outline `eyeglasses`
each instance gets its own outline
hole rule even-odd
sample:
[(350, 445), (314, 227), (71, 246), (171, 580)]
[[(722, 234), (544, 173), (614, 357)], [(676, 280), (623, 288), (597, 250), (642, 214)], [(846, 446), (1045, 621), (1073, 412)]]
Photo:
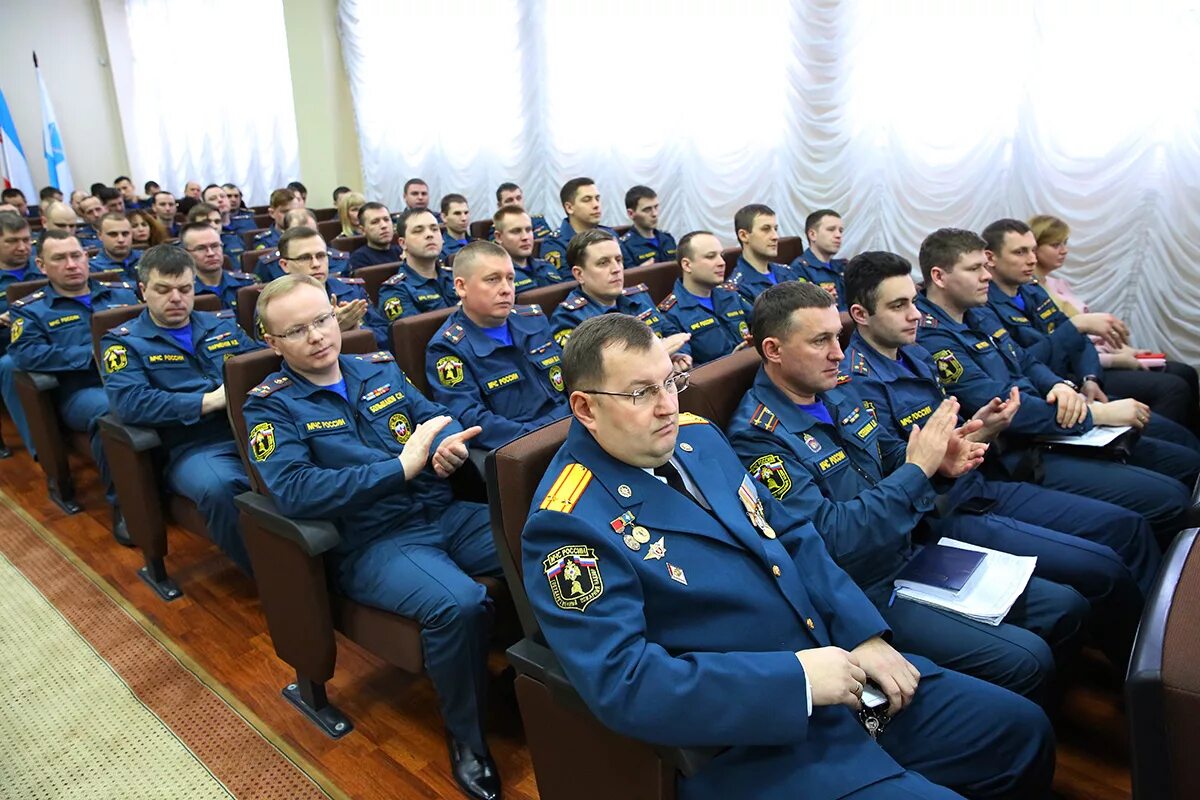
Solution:
[(189, 252), (200, 252), (204, 253), (209, 252), (221, 252), (223, 249), (223, 244), (218, 242), (218, 243), (196, 245), (195, 247), (184, 248)]
[(641, 405), (644, 400), (652, 404), (656, 403), (663, 392), (674, 395), (683, 391), (688, 387), (690, 379), (690, 372), (675, 372), (659, 384), (655, 384), (638, 389), (631, 392), (615, 392), (596, 390), (578, 390), (585, 393), (630, 398), (635, 406)]
[(308, 254), (292, 257), (285, 257), (286, 260), (298, 263), (298, 264), (307, 265), (314, 263), (323, 263), (328, 261), (328, 253), (324, 251), (312, 254)]
[(309, 323), (292, 326), (280, 334), (267, 334), (275, 337), (294, 342), (306, 337), (312, 331), (325, 330), (336, 318), (336, 314), (331, 311), (319, 316)]

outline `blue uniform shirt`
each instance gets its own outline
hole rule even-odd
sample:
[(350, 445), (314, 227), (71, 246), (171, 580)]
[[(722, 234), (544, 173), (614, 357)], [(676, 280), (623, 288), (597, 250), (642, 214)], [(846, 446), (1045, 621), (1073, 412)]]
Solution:
[(845, 296), (844, 271), (847, 263), (846, 259), (832, 259), (827, 263), (821, 261), (812, 253), (811, 249), (806, 249), (803, 253), (793, 261), (790, 265), (798, 278), (802, 278), (818, 285), (836, 296), (838, 311), (843, 312), (847, 311)]
[(756, 297), (772, 285), (789, 280), (801, 279), (791, 267), (783, 264), (775, 263), (769, 263), (768, 274), (760, 273), (745, 260), (744, 256), (740, 255), (729, 282), (735, 284), (740, 294), (752, 305)]
[(1086, 375), (1101, 378), (1103, 373), (1097, 351), (1090, 338), (1080, 332), (1040, 284), (1036, 280), (1019, 287), (1016, 297), (1009, 297), (994, 281), (989, 285), (988, 306), (1000, 319), (1018, 345), (1057, 374), (1069, 377), (1080, 383)]
[(110, 405), (119, 417), (127, 423), (156, 428), (171, 459), (192, 445), (230, 440), (232, 435), (224, 410), (201, 415), (202, 395), (223, 386), (223, 361), (234, 355), (260, 349), (261, 345), (238, 326), (231, 311), (211, 312), (194, 311), (187, 327), (173, 330), (158, 327), (146, 309), (136, 318), (104, 335), (101, 342), (101, 370)]
[(425, 278), (410, 267), (406, 262), (402, 262), (396, 274), (389, 278), (381, 285), (379, 295), (379, 310), (389, 321), (416, 314), (454, 306), (459, 302), (453, 287), (453, 272), (448, 266), (437, 266), (436, 278)]
[(377, 250), (366, 243), (352, 252), (350, 256), (350, 265), (352, 270), (375, 265), (402, 261), (405, 257), (398, 243), (393, 242), (384, 250)]
[(111, 257), (105, 250), (101, 249), (99, 253), (89, 260), (89, 270), (93, 272), (100, 272), (114, 270), (121, 270), (127, 278), (135, 282), (138, 280), (137, 273), (137, 265), (143, 252), (135, 249), (123, 260), (119, 261)]
[(229, 227), (223, 227), (220, 233), (220, 237), (224, 252), (227, 256), (236, 261), (245, 250), (246, 248), (240, 233)]
[(679, 351), (690, 355), (696, 366), (729, 354), (744, 341), (752, 321), (752, 305), (738, 293), (736, 284), (726, 283), (714, 288), (709, 298), (701, 298), (685, 290), (681, 279), (677, 279), (672, 293), (658, 306), (663, 315), (662, 334), (667, 336), (679, 333), (690, 333), (692, 338)]
[(515, 282), (515, 292), (519, 293), (534, 288), (561, 283), (567, 279), (561, 271), (544, 259), (530, 257), (524, 266), (517, 265), (514, 260)]
[(79, 225), (76, 229), (75, 234), (81, 245), (84, 249), (95, 248), (102, 248), (98, 232), (89, 224), (84, 223)]
[(194, 295), (209, 293), (216, 295), (220, 300), (223, 308), (236, 309), (237, 305), (236, 297), (239, 289), (257, 283), (255, 276), (245, 273), (221, 269), (219, 283), (215, 286), (210, 286), (202, 282), (198, 276), (194, 280)]
[(443, 248), (441, 252), (441, 260), (446, 261), (464, 247), (470, 242), (470, 238), (454, 239), (448, 233), (444, 235), (443, 244)]
[[(542, 240), (554, 235), (554, 231), (549, 225), (544, 216), (540, 215), (531, 215), (531, 221), (532, 233), (535, 240)], [(489, 226), (485, 238), (492, 241), (495, 241), (495, 231), (494, 226)]]
[(278, 230), (277, 226), (272, 225), (269, 229), (258, 234), (252, 240), (252, 249), (257, 250), (270, 249), (274, 249), (278, 247), (280, 237), (282, 232)]
[[(577, 233), (571, 225), (569, 218), (565, 217), (557, 231), (543, 240), (538, 256), (547, 261), (563, 274), (570, 274), (570, 268), (567, 264), (566, 257), (567, 248), (571, 240)], [(598, 228), (607, 231), (615, 236), (615, 231), (600, 224)]]
[[(397, 367), (391, 354), (383, 351), (368, 355), (341, 355), (339, 360), (346, 391), (345, 399), (329, 387), (316, 386), (286, 366), (249, 392), (245, 404), (250, 459), (284, 515), (332, 520), (343, 536), (336, 549), (343, 554), (356, 551), (375, 539), (433, 519), (452, 502), (450, 487), (428, 468), (408, 481), (398, 456), (417, 425), (449, 411), (422, 396)], [(463, 429), (458, 422), (452, 421), (433, 439), (432, 453), (444, 438)]]
[(517, 305), (507, 318), (513, 344), (503, 346), (482, 331), (460, 308), (455, 310), (431, 340), (426, 351), (426, 373), (435, 400), (445, 405), (464, 426), (480, 425), (483, 430), (474, 441), (482, 448), (490, 449), (567, 415), (569, 411), (564, 393), (561, 363), (561, 349), (550, 334), (550, 326), (537, 305)]
[(555, 340), (561, 346), (565, 346), (573, 330), (587, 319), (605, 313), (615, 312), (637, 317), (661, 337), (663, 330), (661, 314), (653, 302), (646, 283), (625, 287), (613, 306), (606, 308), (580, 288), (574, 289), (554, 311), (549, 324)]
[[(269, 253), (260, 256), (256, 264), (254, 272), (261, 282), (267, 283), (285, 274), (280, 264), (280, 251), (276, 249)], [(327, 248), (326, 252), (329, 258), (328, 275), (348, 278), (351, 272), (349, 264), (349, 254), (332, 248)]]
[(626, 269), (657, 262), (670, 262), (676, 260), (677, 247), (675, 238), (667, 232), (655, 229), (652, 238), (643, 237), (635, 228), (626, 232), (619, 239)]

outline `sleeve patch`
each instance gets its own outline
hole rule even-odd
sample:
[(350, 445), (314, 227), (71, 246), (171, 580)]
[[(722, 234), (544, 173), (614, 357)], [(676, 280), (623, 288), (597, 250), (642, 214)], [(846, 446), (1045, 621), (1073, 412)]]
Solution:
[(249, 432), (248, 441), (251, 454), (256, 462), (263, 462), (275, 452), (276, 442), (273, 424), (268, 421), (257, 425)]
[[(25, 323), (25, 319), (19, 316), (12, 319), (10, 331), (10, 343), (14, 343), (18, 341), (22, 334)], [(16, 303), (13, 304), (15, 307)]]
[(462, 382), (464, 377), (464, 366), (462, 360), (456, 356), (448, 355), (441, 358), (437, 361), (435, 367), (439, 382), (444, 386), (449, 387), (455, 386)]
[(776, 454), (767, 454), (757, 459), (751, 463), (749, 470), (758, 482), (765, 486), (776, 499), (782, 500), (790, 490), (793, 484), (792, 480), (780, 455)]
[(127, 348), (123, 345), (115, 344), (107, 347), (103, 353), (102, 358), (105, 369), (107, 373), (114, 373), (123, 370), (128, 364)]
[(542, 563), (554, 603), (563, 610), (575, 610), (583, 613), (588, 605), (603, 594), (603, 584), (597, 557), (593, 548), (582, 545), (568, 545), (549, 553)]
[(570, 514), (592, 479), (592, 472), (581, 464), (571, 463), (564, 468), (554, 482), (539, 507), (540, 510), (550, 510)]
[(948, 349), (943, 349), (931, 355), (938, 373), (939, 382), (944, 385), (955, 384), (962, 376), (965, 369), (952, 351)]

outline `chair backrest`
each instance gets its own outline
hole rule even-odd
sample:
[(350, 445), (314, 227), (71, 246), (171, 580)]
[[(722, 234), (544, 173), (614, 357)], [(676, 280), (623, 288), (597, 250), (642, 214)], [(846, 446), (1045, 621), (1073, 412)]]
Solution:
[(680, 273), (678, 263), (673, 262), (655, 262), (626, 270), (624, 280), (626, 286), (644, 283), (648, 286), (652, 300), (657, 304), (666, 298), (672, 291), (674, 284)]
[(548, 318), (553, 313), (558, 304), (564, 301), (569, 293), (579, 286), (577, 281), (572, 279), (555, 284), (539, 287), (522, 292), (517, 296), (516, 301), (521, 304), (529, 304), (540, 305)]
[[(244, 403), (248, 392), (263, 381), (268, 376), (279, 369), (283, 360), (269, 348), (234, 356), (224, 362), (224, 384), (227, 401), (227, 412), (241, 460), (249, 478), (252, 489), (260, 494), (269, 495), (247, 454), (247, 428), (244, 415)], [(377, 351), (377, 345), (373, 335), (369, 330), (362, 329), (342, 334), (342, 354), (361, 354)]]
[(241, 232), (239, 235), (245, 248), (252, 248), (254, 245), (253, 241), (256, 236), (264, 232), (268, 228), (258, 228)]
[(807, 246), (806, 236), (788, 236), (782, 237), (778, 240), (777, 263), (789, 264), (801, 255)]
[(353, 276), (364, 281), (364, 288), (373, 306), (378, 304), (380, 289), (384, 281), (396, 274), (402, 262), (397, 261), (364, 267), (355, 270)]
[(329, 246), (336, 250), (348, 253), (352, 253), (359, 248), (366, 244), (366, 239), (365, 235), (359, 235), (348, 237), (339, 236), (328, 241)]
[(328, 207), (326, 208), (310, 209), (319, 223), (326, 221), (338, 219), (338, 209), (335, 207)]
[(692, 369), (688, 390), (679, 395), (680, 410), (693, 413), (707, 418), (722, 429), (726, 428), (739, 402), (752, 385), (760, 360), (756, 350), (749, 347)]
[[(263, 207), (254, 207), (253, 221), (256, 227), (260, 229), (267, 229), (274, 224), (274, 220), (269, 212), (269, 207), (265, 206)], [(257, 211), (260, 208), (264, 209), (261, 211)]]
[(334, 218), (318, 222), (317, 229), (321, 236), (327, 241), (329, 241), (341, 235), (342, 229), (340, 218)]
[[(23, 298), (48, 285), (49, 281), (45, 278), (31, 280), (12, 283), (6, 289), (6, 299), (9, 304)], [(121, 280), (125, 277), (123, 271), (116, 269), (89, 273), (88, 280), (105, 281), (112, 281)]]
[(270, 249), (264, 249), (260, 250), (245, 250), (239, 257), (240, 262), (239, 266), (241, 271), (245, 273), (253, 273), (257, 267), (259, 259), (274, 251)]
[(239, 288), (236, 294), (237, 304), (237, 321), (240, 327), (257, 339), (261, 337), (255, 323), (255, 314), (258, 297), (263, 288), (263, 284), (253, 284)]
[(631, 230), (633, 226), (631, 225), (624, 225), (614, 226), (612, 229), (618, 238), (626, 233)]
[(400, 318), (392, 322), (390, 330), (391, 342), (391, 349), (398, 365), (413, 384), (427, 397), (431, 396), (430, 387), (425, 375), (425, 355), (428, 343), (452, 312), (454, 308), (446, 308)]
[(486, 239), (492, 228), (492, 219), (490, 217), (483, 219), (474, 221), (470, 223), (468, 230), (471, 239)]
[(726, 266), (726, 272), (725, 276), (726, 280), (730, 279), (740, 257), (742, 252), (742, 247), (725, 248), (722, 252), (722, 256)]
[[(147, 306), (143, 303), (132, 306), (126, 306), (100, 310), (93, 313), (90, 322), (90, 328), (96, 365), (102, 364), (100, 344), (104, 335), (111, 330), (139, 316)], [(220, 298), (216, 294), (206, 293), (195, 297), (194, 310), (213, 312), (221, 310)]]
[(521, 536), (535, 492), (551, 461), (565, 440), (572, 420), (568, 417), (513, 440), (487, 455), (485, 468), (491, 525), (496, 548), (525, 636), (540, 640), (539, 629), (522, 581), (521, 554)]

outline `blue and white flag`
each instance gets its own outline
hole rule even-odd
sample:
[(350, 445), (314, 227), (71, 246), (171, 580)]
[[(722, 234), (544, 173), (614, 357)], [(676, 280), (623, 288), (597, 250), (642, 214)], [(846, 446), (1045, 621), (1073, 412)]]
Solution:
[(0, 91), (0, 177), (6, 189), (11, 187), (20, 189), (27, 198), (36, 198), (38, 193), (16, 131), (15, 125), (2, 91)]
[(36, 53), (33, 56), (38, 81), (43, 120), (43, 148), (47, 164), (48, 184), (58, 189), (68, 198), (74, 190), (73, 178), (65, 154), (53, 107), (39, 68)]

